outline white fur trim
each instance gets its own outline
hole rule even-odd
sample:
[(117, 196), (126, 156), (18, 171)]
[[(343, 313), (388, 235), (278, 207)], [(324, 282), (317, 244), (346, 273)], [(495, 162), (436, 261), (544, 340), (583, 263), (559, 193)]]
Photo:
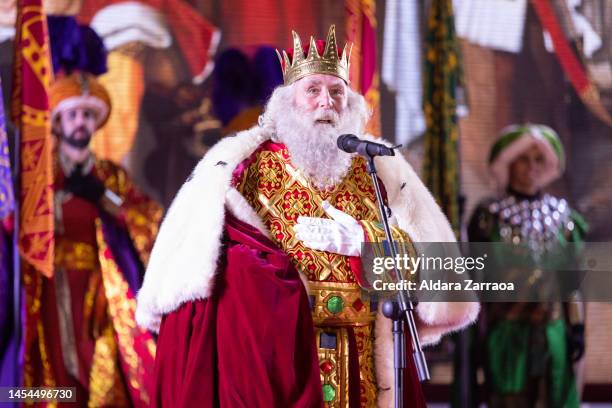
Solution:
[[(420, 303), (417, 307), (417, 312), (415, 318), (417, 322), (417, 329), (420, 341), (422, 346), (436, 344), (440, 341), (443, 334), (457, 330), (470, 324), (476, 320), (479, 310), (479, 304), (470, 302), (453, 303), (445, 302), (431, 302), (427, 303)], [(395, 387), (394, 388), (393, 346), (392, 321), (384, 316), (380, 310), (375, 321), (374, 359), (377, 382), (379, 389), (377, 400), (377, 408), (393, 408)]]
[[(214, 146), (198, 164), (190, 178), (182, 186), (167, 213), (163, 221), (152, 251), (142, 287), (139, 292), (136, 314), (137, 323), (143, 327), (154, 331), (158, 331), (162, 316), (176, 309), (182, 304), (189, 301), (206, 298), (210, 293), (212, 282), (216, 269), (224, 223), (225, 205), (230, 187), (233, 169), (246, 158), (266, 139), (259, 128), (252, 129), (224, 139)], [(233, 202), (229, 206), (245, 220), (245, 213), (237, 209), (241, 206)]]
[(242, 221), (255, 227), (267, 237), (270, 238), (268, 231), (262, 220), (244, 197), (234, 187), (230, 187), (226, 194), (226, 208), (237, 218)]
[[(455, 237), (449, 223), (432, 196), (410, 165), (401, 155), (397, 154), (396, 156), (386, 157), (376, 157), (375, 162), (379, 177), (383, 181), (387, 194), (388, 203), (401, 229), (407, 233), (414, 242), (455, 242)], [(364, 138), (380, 143), (381, 139), (374, 139), (371, 135)]]
[[(407, 161), (400, 154), (390, 157), (379, 157), (375, 159), (378, 175), (384, 184), (387, 194), (388, 204), (400, 228), (407, 233), (413, 242), (455, 242), (455, 236), (446, 218), (430, 193)], [(472, 323), (478, 315), (479, 304), (475, 302), (450, 303), (446, 302), (421, 303), (417, 306), (415, 318), (421, 344), (425, 346), (439, 342), (443, 334), (462, 328)], [(383, 388), (390, 387), (390, 391), (380, 391), (378, 399), (378, 407), (392, 407), (394, 395), (393, 344), (391, 322), (379, 313), (376, 320), (375, 357), (375, 365), (378, 384)], [(381, 139), (374, 139), (371, 135), (364, 138), (380, 143)]]
[[(244, 222), (253, 226), (268, 238), (271, 238), (268, 230), (262, 220), (251, 206), (241, 194), (234, 187), (230, 187), (227, 192), (226, 197), (226, 207), (235, 217)], [(301, 280), (307, 293), (309, 288), (308, 278), (304, 274), (299, 273), (300, 280)]]
[(92, 95), (80, 95), (67, 98), (58, 103), (51, 113), (52, 120), (55, 120), (56, 115), (67, 110), (79, 107), (80, 108), (89, 108), (96, 111), (96, 128), (106, 119), (109, 112), (109, 107), (104, 101)]
[(428, 345), (438, 343), (442, 335), (459, 330), (472, 323), (477, 319), (480, 309), (479, 303), (475, 302), (423, 302), (418, 304), (417, 309), (418, 318), (417, 327), (422, 345)]
[[(224, 219), (224, 206), (240, 219), (262, 229), (264, 224), (256, 219), (256, 214), (230, 185), (233, 171), (238, 164), (249, 156), (269, 136), (262, 128), (255, 128), (225, 139), (213, 147), (197, 166), (192, 179), (184, 184), (170, 208), (162, 225), (151, 256), (143, 286), (139, 293), (136, 317), (138, 324), (151, 330), (157, 331), (162, 316), (176, 309), (183, 303), (196, 299), (204, 299), (209, 295), (217, 261)], [(454, 242), (455, 238), (448, 222), (433, 198), (406, 160), (399, 156), (376, 159), (378, 174), (385, 186), (390, 207), (400, 227), (416, 242)], [(478, 303), (451, 303), (438, 302), (419, 304), (416, 317), (421, 333), (421, 343), (425, 345), (438, 341), (444, 333), (464, 327), (475, 319), (479, 309)], [(375, 367), (379, 386), (390, 390), (380, 392), (378, 406), (388, 407), (393, 398), (393, 384), (392, 335), (389, 321), (378, 313), (375, 333)]]
[(165, 16), (151, 6), (136, 2), (124, 2), (105, 7), (96, 13), (92, 20), (90, 25), (103, 40), (106, 48), (110, 51), (130, 42), (141, 42), (153, 48), (168, 48), (172, 43), (172, 39)]

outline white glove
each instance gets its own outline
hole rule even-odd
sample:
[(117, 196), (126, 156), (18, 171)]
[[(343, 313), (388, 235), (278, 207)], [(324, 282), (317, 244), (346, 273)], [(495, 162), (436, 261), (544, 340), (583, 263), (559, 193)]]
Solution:
[(324, 210), (332, 219), (309, 217), (302, 216), (298, 218), (297, 223), (293, 228), (298, 239), (302, 241), (305, 246), (312, 249), (334, 253), (347, 256), (360, 256), (361, 252), (361, 247), (364, 235), (363, 230), (359, 222), (349, 215), (335, 208), (325, 200), (322, 204)]

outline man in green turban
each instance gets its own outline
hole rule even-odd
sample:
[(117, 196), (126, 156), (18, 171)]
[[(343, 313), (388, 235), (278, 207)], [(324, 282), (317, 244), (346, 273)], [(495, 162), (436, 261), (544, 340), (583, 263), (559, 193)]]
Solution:
[[(584, 335), (583, 304), (576, 298), (575, 302), (505, 303), (492, 303), (487, 306), (484, 346), (485, 373), (489, 407), (578, 407), (580, 402), (571, 365), (580, 360), (584, 353)], [(470, 242), (504, 242), (530, 249), (520, 255), (536, 262), (552, 252), (561, 250), (571, 242), (582, 242), (587, 225), (580, 215), (571, 209), (565, 200), (543, 192), (544, 188), (562, 175), (564, 168), (564, 154), (563, 147), (556, 132), (547, 126), (527, 124), (510, 126), (502, 131), (490, 154), (489, 165), (500, 191), (499, 197), (482, 202), (473, 214), (468, 227)]]

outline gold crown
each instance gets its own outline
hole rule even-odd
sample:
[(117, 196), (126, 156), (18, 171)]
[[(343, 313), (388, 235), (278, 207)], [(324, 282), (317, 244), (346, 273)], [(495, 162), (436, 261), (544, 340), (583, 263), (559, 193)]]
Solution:
[(276, 50), (278, 56), (283, 70), (284, 84), (288, 85), (308, 75), (315, 74), (327, 74), (334, 75), (342, 79), (348, 84), (349, 80), (350, 56), (352, 48), (352, 44), (345, 46), (340, 58), (338, 53), (335, 29), (335, 24), (329, 28), (323, 55), (319, 55), (315, 40), (311, 35), (308, 53), (305, 56), (299, 35), (294, 31), (292, 31), (293, 39), (293, 56), (292, 61), (283, 49), (282, 55)]

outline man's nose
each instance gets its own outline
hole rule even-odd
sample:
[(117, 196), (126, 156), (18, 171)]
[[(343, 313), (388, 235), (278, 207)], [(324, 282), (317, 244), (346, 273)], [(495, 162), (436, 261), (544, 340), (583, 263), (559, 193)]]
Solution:
[(333, 103), (334, 103), (333, 99), (330, 94), (327, 90), (325, 90), (321, 92), (319, 99), (319, 107), (322, 108), (329, 108), (333, 107)]
[(79, 126), (85, 123), (85, 115), (82, 113), (77, 113), (75, 116), (75, 120), (74, 118), (75, 125)]

